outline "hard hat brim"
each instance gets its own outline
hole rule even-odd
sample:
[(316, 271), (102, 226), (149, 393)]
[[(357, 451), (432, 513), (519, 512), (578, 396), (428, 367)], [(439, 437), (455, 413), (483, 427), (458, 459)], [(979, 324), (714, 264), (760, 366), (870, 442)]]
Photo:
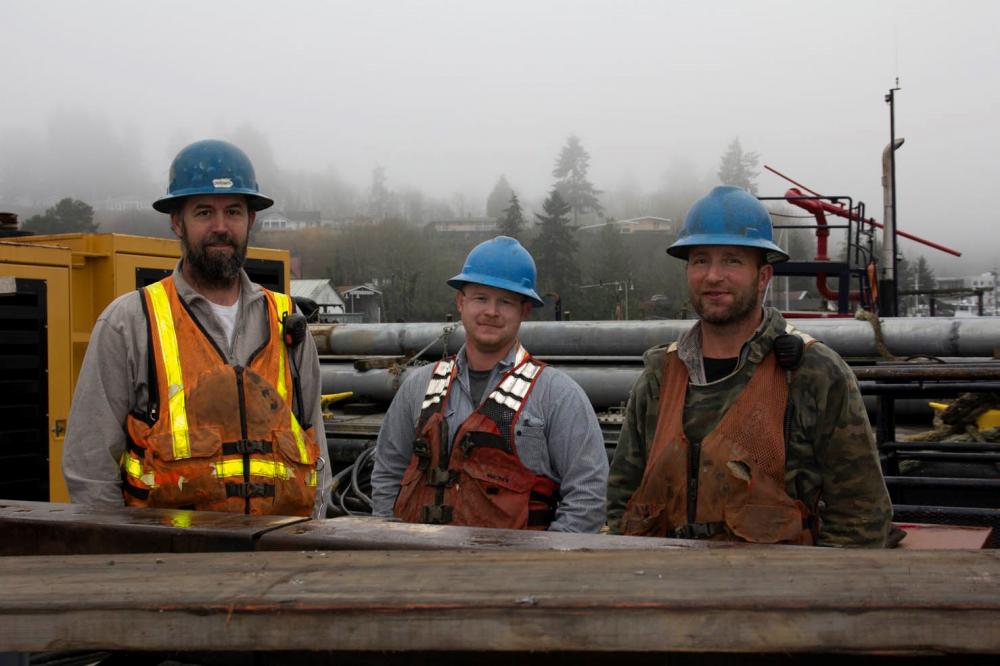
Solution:
[(248, 207), (254, 211), (260, 211), (271, 207), (274, 203), (273, 199), (253, 191), (241, 188), (221, 189), (192, 188), (188, 190), (182, 190), (170, 195), (158, 199), (152, 203), (152, 207), (160, 213), (170, 214), (180, 205), (182, 200), (191, 196), (214, 195), (243, 195), (247, 197)]
[(695, 234), (680, 239), (667, 248), (666, 252), (671, 256), (681, 259), (687, 260), (690, 249), (696, 246), (708, 246), (727, 245), (758, 248), (764, 250), (766, 262), (771, 264), (789, 261), (789, 255), (772, 241), (759, 238), (748, 238), (744, 236), (728, 234)]
[(463, 272), (448, 280), (447, 284), (457, 290), (461, 290), (464, 285), (470, 283), (483, 285), (500, 289), (524, 296), (530, 300), (535, 306), (544, 307), (545, 303), (534, 290), (504, 279), (472, 273), (467, 273)]

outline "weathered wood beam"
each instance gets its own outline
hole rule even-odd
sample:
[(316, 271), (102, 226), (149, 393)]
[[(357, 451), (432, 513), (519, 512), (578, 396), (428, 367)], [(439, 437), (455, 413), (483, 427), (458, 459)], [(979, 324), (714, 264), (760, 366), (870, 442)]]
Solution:
[(0, 649), (22, 651), (74, 649), (227, 650), (558, 651), (871, 652), (1000, 653), (1000, 555), (995, 551), (875, 551), (751, 547), (747, 548), (601, 552), (395, 551), (230, 553), (0, 558)]

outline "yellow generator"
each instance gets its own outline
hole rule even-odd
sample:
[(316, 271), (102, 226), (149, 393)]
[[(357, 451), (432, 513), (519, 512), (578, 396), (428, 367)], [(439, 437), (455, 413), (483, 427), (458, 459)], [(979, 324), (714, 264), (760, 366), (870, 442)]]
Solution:
[[(175, 240), (115, 234), (61, 234), (0, 239), (0, 498), (68, 502), (68, 494), (61, 472), (62, 450), (71, 397), (94, 323), (105, 307), (118, 296), (169, 276), (180, 256), (180, 244)], [(288, 293), (288, 251), (250, 247), (245, 268), (251, 280), (273, 290)]]

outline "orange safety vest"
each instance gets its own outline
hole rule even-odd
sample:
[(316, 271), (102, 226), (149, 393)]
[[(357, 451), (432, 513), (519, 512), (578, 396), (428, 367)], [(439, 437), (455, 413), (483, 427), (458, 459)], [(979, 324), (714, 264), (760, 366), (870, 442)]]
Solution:
[(246, 367), (227, 365), (225, 357), (199, 325), (177, 293), (171, 276), (143, 289), (142, 301), (148, 324), (150, 364), (148, 411), (128, 415), (126, 450), (121, 459), (124, 500), (130, 506), (197, 509), (251, 514), (310, 515), (316, 498), (318, 450), (313, 426), (302, 427), (289, 405), (293, 388), (289, 351), (282, 340), (281, 324), (292, 307), (288, 296), (264, 290), (269, 316), (269, 335), (265, 344), (253, 353)]
[(777, 365), (774, 353), (769, 353), (713, 431), (693, 446), (683, 433), (683, 414), (689, 373), (673, 347), (666, 355), (661, 383), (659, 416), (643, 479), (627, 505), (621, 524), (626, 535), (731, 540), (764, 543), (812, 544), (813, 540), (810, 528), (813, 512), (801, 501), (791, 498), (785, 489), (785, 438), (783, 424), (788, 392), (786, 372)]
[[(444, 411), (458, 370), (454, 358), (438, 362), (433, 370), (416, 428), (417, 436), (411, 461), (402, 478), (400, 491), (394, 506), (395, 515), (407, 522), (517, 529), (546, 529), (552, 522), (558, 502), (559, 485), (552, 479), (535, 473), (523, 465), (517, 453), (514, 429), (521, 411), (545, 365), (533, 359), (523, 348), (519, 348), (512, 369), (506, 373), (488, 397), (461, 425), (455, 437), (450, 441)], [(442, 444), (453, 442), (447, 456), (443, 455)]]

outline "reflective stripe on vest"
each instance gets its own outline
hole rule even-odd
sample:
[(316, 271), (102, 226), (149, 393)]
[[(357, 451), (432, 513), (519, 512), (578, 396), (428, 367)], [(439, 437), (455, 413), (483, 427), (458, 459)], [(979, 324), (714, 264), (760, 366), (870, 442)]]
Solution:
[(455, 367), (455, 360), (440, 360), (435, 366), (432, 372), (432, 377), (428, 385), (421, 407), (421, 412), (432, 405), (440, 403), (447, 394), (452, 378), (451, 376)]
[(518, 413), (537, 373), (541, 370), (541, 366), (530, 361), (523, 362), (528, 353), (520, 346), (515, 361), (515, 368), (498, 386), (490, 395), (490, 399)]
[(143, 473), (142, 465), (142, 461), (129, 451), (125, 451), (122, 456), (121, 465), (125, 468), (127, 474), (141, 482), (150, 489), (156, 486), (154, 474), (150, 473)]
[[(280, 462), (255, 459), (250, 459), (249, 475), (286, 480), (293, 476), (293, 472), (284, 464)], [(214, 463), (215, 472), (218, 477), (230, 477), (237, 476), (242, 478), (245, 470), (243, 459), (235, 459)]]
[[(279, 357), (278, 375), (276, 389), (280, 397), (290, 405), (288, 386), (285, 380), (285, 360), (290, 351), (282, 339), (282, 352)], [(298, 421), (293, 410), (289, 408), (291, 430), (295, 439), (301, 462), (309, 464), (309, 458), (301, 426)], [(286, 316), (292, 311), (289, 297), (282, 293), (272, 292), (275, 303), (279, 325), (279, 330), (282, 330), (282, 325)]]
[(147, 287), (152, 302), (165, 370), (168, 389), (168, 407), (171, 426), (173, 455), (175, 460), (190, 458), (189, 428), (185, 400), (183, 377), (177, 340), (169, 298), (162, 283), (158, 282)]

